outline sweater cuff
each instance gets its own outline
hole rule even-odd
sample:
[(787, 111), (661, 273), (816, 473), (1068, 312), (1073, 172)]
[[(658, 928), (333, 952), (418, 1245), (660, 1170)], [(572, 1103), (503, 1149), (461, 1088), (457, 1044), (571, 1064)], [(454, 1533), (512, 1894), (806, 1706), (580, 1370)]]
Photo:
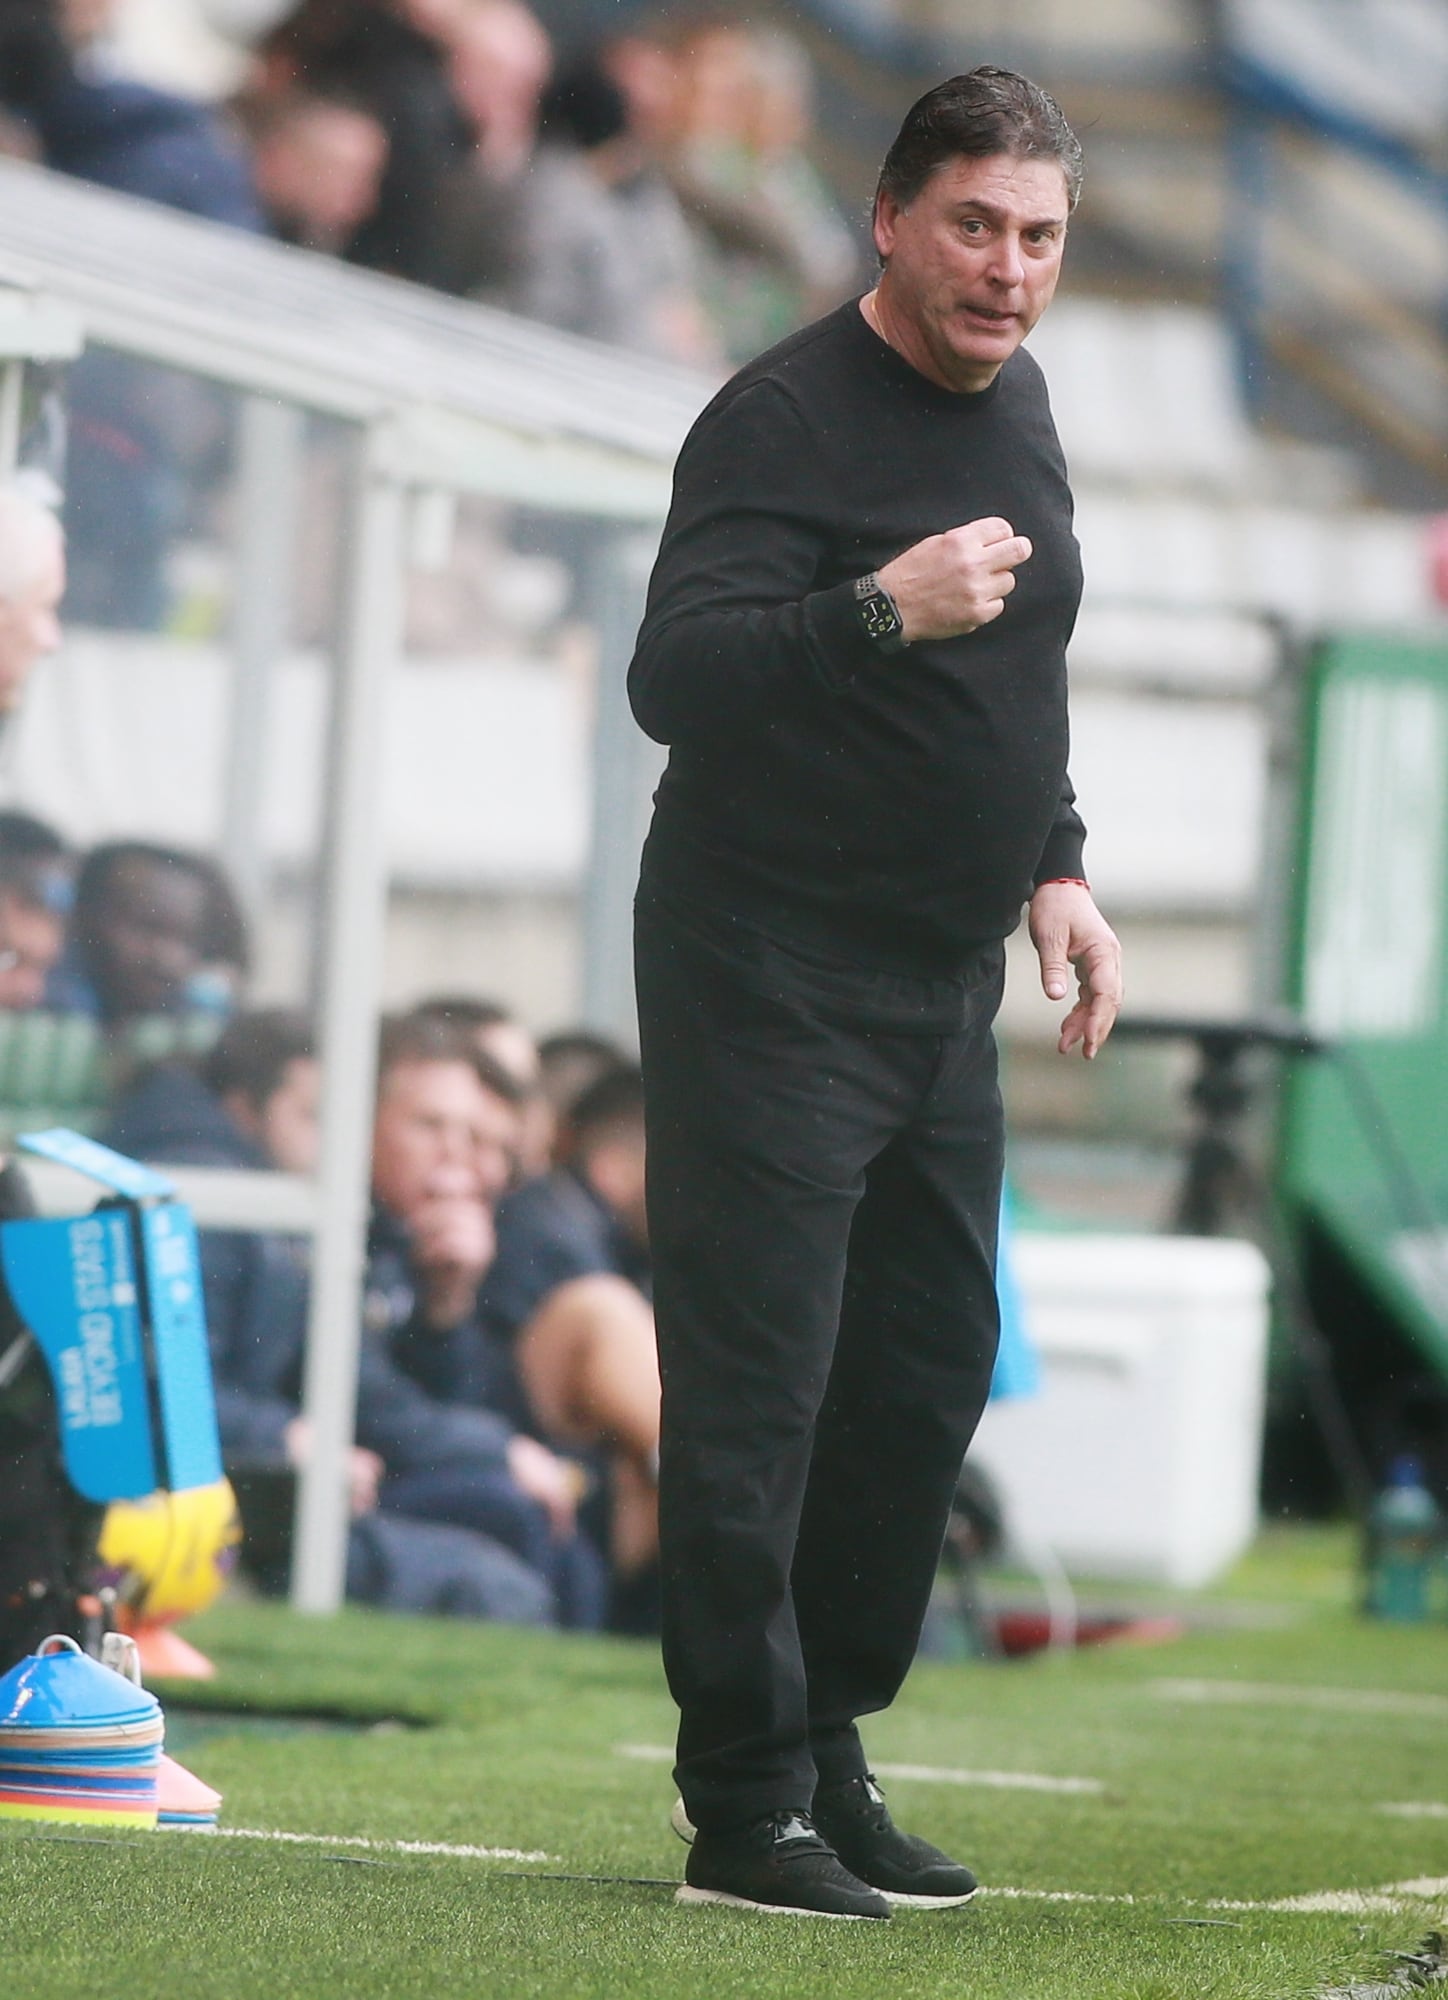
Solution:
[(1079, 825), (1059, 824), (1052, 828), (1033, 876), (1033, 887), (1058, 879), (1086, 878), (1083, 857), (1085, 833)]
[(830, 691), (842, 691), (862, 672), (883, 662), (884, 656), (861, 622), (852, 580), (805, 598), (802, 606), (807, 645), (818, 676)]

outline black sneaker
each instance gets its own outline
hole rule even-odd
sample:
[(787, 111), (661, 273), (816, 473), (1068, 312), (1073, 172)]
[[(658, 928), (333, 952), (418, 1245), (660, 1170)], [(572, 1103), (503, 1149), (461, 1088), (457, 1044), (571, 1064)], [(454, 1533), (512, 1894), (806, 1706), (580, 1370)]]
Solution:
[(892, 1905), (941, 1909), (966, 1903), (979, 1886), (972, 1872), (923, 1839), (903, 1832), (894, 1824), (883, 1795), (871, 1775), (841, 1785), (817, 1788), (812, 1813), (820, 1831), (852, 1873), (888, 1898)]
[(892, 1913), (887, 1899), (849, 1873), (806, 1814), (784, 1809), (726, 1833), (698, 1832), (691, 1845), (685, 1869), (685, 1883), (676, 1894), (682, 1903), (717, 1903), (772, 1913), (821, 1916), (839, 1919), (888, 1919)]

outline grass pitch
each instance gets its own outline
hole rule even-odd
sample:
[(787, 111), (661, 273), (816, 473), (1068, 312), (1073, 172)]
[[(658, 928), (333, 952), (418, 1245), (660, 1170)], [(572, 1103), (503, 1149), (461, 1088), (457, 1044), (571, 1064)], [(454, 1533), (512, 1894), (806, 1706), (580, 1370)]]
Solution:
[[(666, 1826), (671, 1709), (649, 1646), (349, 1613), (333, 1621), (297, 1619), (279, 1607), (229, 1603), (186, 1629), (221, 1666), (219, 1681), (186, 1696), (214, 1712), (170, 1710), (177, 1754), (225, 1795), (224, 1826), (319, 1837), (305, 1841), (9, 1827), (0, 1830), (0, 1990), (8, 2000), (398, 2000), (537, 1995), (540, 2000), (799, 2000), (799, 1996), (916, 2000), (1285, 2000), (1390, 1977), (1393, 1960), (1448, 1917), (1448, 1630), (1368, 1627), (1353, 1616), (1346, 1544), (1330, 1536), (1273, 1534), (1204, 1610), (1212, 1622), (1172, 1645), (1113, 1647), (1001, 1666), (921, 1663), (896, 1709), (868, 1729), (875, 1760), (934, 1774), (886, 1780), (898, 1816), (973, 1861), (987, 1886), (971, 1908), (860, 1927), (673, 1905), (683, 1852)], [(502, 1848), (546, 1859), (492, 1858), (453, 1849)]]

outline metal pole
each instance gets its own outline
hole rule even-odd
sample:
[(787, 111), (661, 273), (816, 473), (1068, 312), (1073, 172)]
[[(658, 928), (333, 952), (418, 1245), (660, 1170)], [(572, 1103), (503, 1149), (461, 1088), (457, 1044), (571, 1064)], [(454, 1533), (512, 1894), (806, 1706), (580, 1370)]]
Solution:
[(295, 548), (300, 514), (300, 465), (305, 423), (300, 408), (267, 397), (249, 396), (242, 401), (238, 435), (238, 504), (240, 521), (231, 635), (232, 655), (228, 749), (221, 843), (222, 857), (249, 911), (257, 912), (267, 883), (261, 824), (272, 695), (278, 667), (290, 641)]
[(0, 480), (8, 480), (16, 470), (21, 444), (23, 402), (26, 363), (23, 357), (7, 359), (0, 374)]
[(381, 468), (378, 432), (369, 429), (358, 454), (353, 497), (353, 524), (332, 716), (333, 754), (325, 808), (327, 870), (321, 893), (319, 1023), (323, 1078), (318, 1234), (315, 1242), (303, 1407), (311, 1427), (310, 1455), (299, 1485), (291, 1597), (296, 1609), (333, 1612), (343, 1597), (348, 1523), (347, 1455), (353, 1441), (370, 1173), (370, 1147), (386, 894), (385, 850), (379, 809), (387, 680), (402, 645), (404, 493)]
[(631, 1043), (637, 1034), (632, 965), (632, 903), (652, 792), (662, 767), (663, 753), (640, 732), (628, 709), (625, 683), (657, 539), (634, 529), (598, 527), (590, 537), (583, 581), (584, 603), (598, 634), (598, 652), (592, 779), (591, 839), (583, 903), (583, 1019), (591, 1026)]

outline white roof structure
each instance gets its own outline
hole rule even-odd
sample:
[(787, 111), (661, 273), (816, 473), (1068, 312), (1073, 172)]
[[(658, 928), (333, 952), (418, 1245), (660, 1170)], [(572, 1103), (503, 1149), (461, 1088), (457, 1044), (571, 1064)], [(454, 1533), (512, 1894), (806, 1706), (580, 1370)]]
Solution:
[[(637, 528), (662, 520), (674, 454), (712, 385), (678, 368), (626, 356), (530, 323), (18, 163), (0, 160), (0, 407), (0, 476), (14, 459), (24, 359), (63, 358), (88, 341), (224, 383), (243, 393), (240, 545), (227, 813), (244, 821), (257, 786), (266, 691), (286, 634), (276, 603), (286, 595), (298, 411), (318, 412), (356, 425), (343, 603), (332, 695), (317, 990), (324, 1082), (311, 1311), (304, 1395), (314, 1443), (301, 1483), (292, 1595), (306, 1609), (330, 1611), (342, 1598), (347, 1526), (345, 1460), (353, 1431), (386, 878), (378, 806), (387, 681), (400, 653), (409, 508), (428, 489), (475, 493), (593, 519), (615, 539), (591, 565), (594, 615), (614, 691), (635, 620)], [(630, 746), (621, 701), (600, 701), (595, 888), (588, 926), (601, 951), (621, 957), (631, 863), (607, 817)]]
[(9, 160), (0, 160), (0, 286), (43, 295), (74, 308), (91, 340), (343, 419), (388, 426), (384, 463), (407, 484), (471, 491), (613, 517), (655, 520), (666, 508), (671, 461), (711, 386), (691, 371), (627, 355), (531, 322)]

